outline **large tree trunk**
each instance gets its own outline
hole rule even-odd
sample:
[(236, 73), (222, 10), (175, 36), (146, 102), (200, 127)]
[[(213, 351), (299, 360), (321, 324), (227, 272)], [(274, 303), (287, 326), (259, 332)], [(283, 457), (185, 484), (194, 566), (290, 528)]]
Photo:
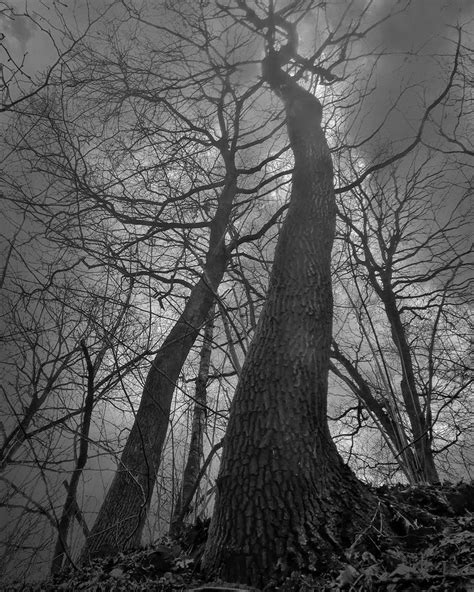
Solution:
[(183, 480), (173, 514), (170, 527), (170, 535), (176, 537), (181, 533), (184, 523), (184, 519), (189, 507), (185, 507), (193, 494), (200, 471), (200, 467), (203, 456), (204, 433), (206, 425), (207, 386), (209, 374), (214, 326), (215, 307), (212, 307), (204, 330), (203, 343), (201, 348), (198, 375), (196, 379), (195, 395), (190, 446), (183, 476)]
[(183, 365), (208, 315), (214, 300), (216, 291), (222, 279), (228, 258), (225, 242), (225, 235), (236, 191), (236, 175), (234, 166), (229, 157), (226, 183), (219, 200), (219, 204), (211, 226), (208, 252), (202, 277), (191, 291), (183, 312), (171, 330), (153, 361), (146, 380), (141, 401), (118, 468), (83, 551), (83, 559), (96, 555), (102, 555), (137, 547), (140, 542), (143, 528), (149, 507), (168, 426), (173, 393)]
[(354, 541), (357, 532), (368, 524), (376, 511), (375, 501), (340, 458), (329, 432), (326, 415), (329, 362), (332, 328), (331, 254), (336, 214), (331, 157), (321, 125), (322, 108), (320, 102), (280, 69), (269, 63), (264, 70), (267, 81), (285, 104), (289, 136), (295, 159), (290, 206), (279, 237), (266, 300), (251, 347), (246, 358), (231, 410), (217, 485), (216, 505), (203, 562), (204, 569), (228, 580), (263, 586), (272, 574), (283, 576), (295, 570), (323, 570), (340, 550)]

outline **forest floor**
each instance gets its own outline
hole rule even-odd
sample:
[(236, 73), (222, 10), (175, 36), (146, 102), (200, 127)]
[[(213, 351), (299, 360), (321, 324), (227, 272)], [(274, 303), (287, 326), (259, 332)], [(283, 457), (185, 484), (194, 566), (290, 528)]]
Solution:
[[(267, 586), (265, 591), (378, 592), (433, 591), (442, 592), (474, 592), (474, 484), (461, 483), (456, 485), (446, 484), (439, 486), (399, 486), (377, 488), (376, 493), (390, 510), (393, 517), (391, 525), (394, 535), (381, 541), (378, 552), (361, 549), (347, 553), (346, 562), (342, 562), (339, 571), (316, 576), (295, 574), (279, 587)], [(199, 558), (204, 548), (207, 529), (205, 522), (192, 526), (179, 543), (164, 540), (155, 546), (95, 561), (88, 566), (62, 573), (46, 581), (33, 584), (18, 584), (3, 589), (9, 592), (48, 592), (54, 590), (91, 592), (151, 591), (155, 592), (192, 591), (207, 592), (232, 591), (250, 589), (236, 584), (220, 582), (208, 583), (199, 571)]]

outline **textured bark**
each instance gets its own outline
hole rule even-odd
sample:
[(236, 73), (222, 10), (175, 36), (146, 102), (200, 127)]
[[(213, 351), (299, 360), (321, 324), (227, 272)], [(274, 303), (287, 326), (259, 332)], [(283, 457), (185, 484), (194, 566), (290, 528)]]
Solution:
[(206, 423), (207, 385), (209, 374), (214, 326), (215, 307), (212, 307), (204, 331), (203, 343), (201, 348), (198, 375), (196, 379), (195, 396), (190, 445), (187, 460), (183, 474), (183, 479), (177, 502), (174, 509), (170, 529), (170, 535), (176, 537), (182, 530), (185, 514), (190, 508), (183, 505), (190, 499), (199, 475), (201, 462), (203, 455), (203, 440)]
[(282, 577), (294, 570), (323, 570), (344, 547), (354, 542), (356, 534), (375, 514), (375, 501), (342, 461), (330, 436), (326, 418), (328, 378), (332, 325), (331, 255), (336, 217), (331, 157), (321, 125), (322, 108), (319, 101), (274, 64), (266, 62), (263, 73), (271, 87), (283, 100), (286, 111), (288, 132), (295, 160), (290, 206), (279, 237), (265, 305), (243, 368), (232, 406), (218, 479), (216, 505), (203, 562), (205, 570), (228, 580), (262, 586), (268, 583), (271, 574)]
[(148, 373), (139, 407), (116, 473), (83, 551), (83, 559), (96, 555), (102, 555), (133, 548), (139, 545), (161, 458), (161, 454), (168, 427), (172, 398), (176, 382), (188, 354), (207, 318), (214, 300), (214, 296), (223, 276), (228, 258), (225, 242), (225, 235), (236, 190), (236, 173), (230, 155), (226, 163), (228, 171), (226, 181), (215, 216), (211, 225), (209, 247), (202, 277), (191, 291), (182, 314), (171, 330), (157, 354)]

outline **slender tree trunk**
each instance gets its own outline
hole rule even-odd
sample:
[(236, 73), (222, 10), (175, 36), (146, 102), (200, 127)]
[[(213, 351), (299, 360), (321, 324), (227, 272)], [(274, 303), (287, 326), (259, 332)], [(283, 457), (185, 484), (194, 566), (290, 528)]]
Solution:
[(209, 574), (217, 574), (227, 580), (263, 586), (276, 571), (279, 578), (297, 570), (325, 570), (335, 554), (342, 555), (342, 548), (353, 543), (357, 533), (369, 524), (377, 511), (375, 500), (342, 461), (330, 436), (326, 417), (329, 362), (332, 326), (331, 250), (334, 236), (336, 211), (334, 195), (332, 163), (321, 123), (322, 108), (318, 100), (268, 59), (264, 69), (266, 79), (285, 104), (288, 132), (295, 159), (290, 206), (279, 237), (266, 300), (253, 341), (244, 364), (232, 406), (217, 486), (216, 504), (203, 564)]
[(417, 483), (417, 473), (418, 461), (407, 440), (404, 428), (394, 416), (384, 408), (380, 402), (374, 397), (368, 384), (351, 361), (342, 354), (337, 345), (333, 341), (333, 347), (331, 355), (333, 359), (338, 361), (346, 370), (349, 376), (344, 375), (334, 363), (330, 365), (332, 372), (347, 384), (377, 422), (381, 432), (385, 438), (400, 468), (405, 475), (409, 483), (413, 484)]
[(89, 352), (85, 343), (81, 341), (81, 346), (83, 350), (86, 362), (87, 372), (87, 391), (85, 399), (83, 416), (80, 440), (79, 453), (74, 471), (70, 483), (66, 486), (67, 492), (62, 514), (58, 526), (58, 535), (55, 547), (51, 569), (51, 573), (58, 573), (64, 566), (66, 556), (72, 563), (67, 546), (67, 538), (71, 522), (76, 514), (77, 510), (76, 496), (80, 478), (88, 458), (89, 436), (91, 422), (91, 418), (94, 405), (94, 396), (95, 392), (94, 383), (95, 369), (90, 357)]
[(211, 309), (205, 328), (202, 347), (201, 347), (199, 368), (196, 383), (190, 446), (184, 471), (182, 484), (173, 513), (170, 528), (170, 535), (176, 537), (182, 531), (184, 520), (183, 509), (183, 504), (188, 500), (198, 478), (203, 452), (203, 442), (206, 423), (207, 385), (209, 374), (214, 326), (215, 305)]
[(393, 341), (398, 350), (402, 369), (401, 391), (407, 412), (413, 437), (412, 448), (415, 452), (417, 462), (416, 479), (418, 483), (439, 483), (439, 478), (434, 461), (432, 446), (431, 427), (428, 423), (421, 407), (413, 367), (410, 349), (397, 305), (395, 295), (390, 284), (386, 280), (381, 296), (390, 325)]
[(206, 320), (214, 300), (214, 296), (223, 276), (228, 258), (225, 242), (225, 235), (236, 191), (236, 174), (233, 160), (228, 155), (226, 183), (220, 197), (216, 214), (211, 224), (209, 246), (202, 277), (191, 291), (183, 312), (171, 330), (153, 361), (146, 380), (141, 401), (118, 468), (83, 551), (83, 559), (96, 555), (102, 555), (133, 548), (138, 546), (149, 507), (168, 426), (172, 399), (176, 382), (189, 352)]
[(423, 411), (413, 368), (411, 349), (409, 345), (392, 283), (393, 268), (388, 264), (380, 280), (376, 272), (376, 264), (370, 251), (368, 238), (364, 237), (364, 247), (365, 259), (363, 263), (368, 273), (367, 280), (382, 302), (390, 327), (392, 340), (399, 357), (402, 376), (400, 387), (403, 403), (410, 429), (402, 425), (400, 421), (393, 417), (389, 417), (370, 393), (370, 389), (350, 361), (336, 349), (332, 355), (345, 367), (353, 382), (351, 388), (377, 418), (382, 429), (392, 442), (396, 458), (411, 484), (427, 483), (438, 483), (439, 479), (434, 460), (432, 444), (432, 429), (429, 406)]

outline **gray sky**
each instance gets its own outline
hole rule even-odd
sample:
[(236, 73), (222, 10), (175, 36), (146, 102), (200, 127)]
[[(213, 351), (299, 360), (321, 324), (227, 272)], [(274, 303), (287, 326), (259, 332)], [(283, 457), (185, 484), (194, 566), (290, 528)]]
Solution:
[[(373, 120), (383, 116), (387, 108), (405, 87), (406, 98), (402, 105), (402, 111), (392, 120), (392, 130), (403, 134), (411, 120), (415, 121), (418, 115), (417, 104), (422, 93), (434, 90), (443, 83), (443, 73), (439, 63), (442, 55), (453, 53), (456, 33), (453, 27), (461, 24), (474, 35), (474, 3), (470, 0), (412, 0), (410, 6), (398, 15), (383, 23), (371, 36), (388, 54), (380, 62), (377, 72), (377, 90), (370, 104), (371, 116)], [(56, 51), (48, 35), (27, 18), (11, 18), (4, 13), (0, 18), (0, 31), (5, 36), (4, 43), (17, 60), (25, 54), (25, 70), (32, 74), (45, 69), (56, 57)], [(63, 3), (56, 0), (37, 0), (26, 2), (22, 0), (10, 0), (10, 5), (19, 13), (26, 4), (31, 17), (47, 27), (47, 21), (55, 30), (54, 35), (57, 40), (66, 24), (73, 31), (83, 31), (90, 17), (103, 10), (107, 3), (103, 0), (93, 0), (88, 9), (86, 0)], [(405, 3), (395, 0), (377, 0), (370, 9), (370, 16), (375, 19), (386, 13), (388, 6), (397, 9)], [(364, 0), (357, 0), (353, 5), (354, 15), (368, 3)], [(310, 25), (301, 29), (302, 35), (311, 34)], [(336, 3), (336, 11), (347, 7), (347, 3)], [(0, 61), (6, 62), (7, 56), (0, 51)], [(406, 91), (408, 85), (413, 85), (413, 90)]]

